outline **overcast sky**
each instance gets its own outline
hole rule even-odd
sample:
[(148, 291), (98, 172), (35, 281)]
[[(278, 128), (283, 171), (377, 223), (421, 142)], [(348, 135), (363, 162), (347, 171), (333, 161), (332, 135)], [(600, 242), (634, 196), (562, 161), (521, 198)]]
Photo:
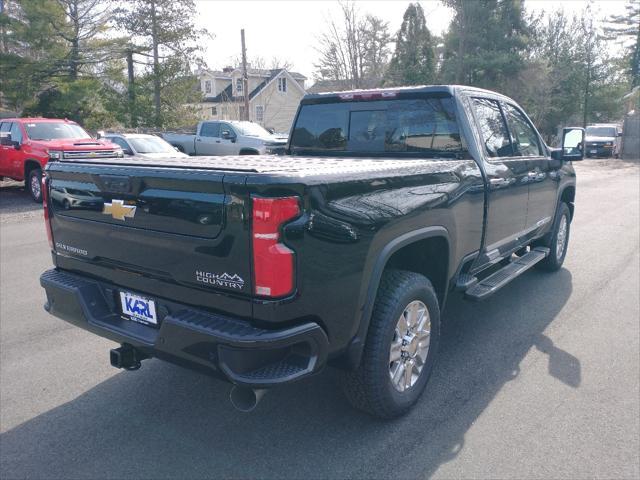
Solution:
[[(308, 77), (307, 87), (311, 85), (318, 55), (314, 47), (320, 34), (326, 28), (326, 19), (332, 16), (338, 19), (339, 7), (337, 1), (299, 0), (282, 1), (228, 0), (196, 0), (198, 10), (197, 23), (214, 34), (215, 38), (206, 43), (206, 60), (210, 69), (220, 69), (240, 56), (240, 29), (244, 27), (249, 58), (260, 56), (268, 62), (274, 57), (290, 62), (295, 70)], [(401, 25), (403, 13), (410, 2), (401, 0), (356, 1), (361, 14), (370, 13), (388, 21), (392, 32), (396, 32)], [(452, 12), (437, 0), (422, 0), (421, 3), (425, 12), (428, 28), (435, 34), (441, 35), (451, 20)], [(562, 8), (567, 12), (578, 13), (590, 3), (585, 0), (526, 0), (526, 9), (552, 14), (555, 9)], [(597, 14), (624, 13), (625, 0), (601, 0), (591, 2), (593, 11)]]

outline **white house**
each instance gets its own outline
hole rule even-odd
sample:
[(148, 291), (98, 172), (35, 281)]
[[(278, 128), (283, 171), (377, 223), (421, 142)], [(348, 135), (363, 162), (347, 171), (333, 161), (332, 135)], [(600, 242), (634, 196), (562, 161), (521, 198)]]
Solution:
[[(304, 86), (307, 77), (295, 72), (290, 72), (285, 69), (260, 69), (248, 68), (249, 114), (249, 119), (277, 132), (288, 132), (294, 119), (300, 100), (306, 93)], [(240, 120), (244, 118), (244, 94), (241, 68), (228, 67), (220, 71), (212, 71), (204, 70), (197, 74), (204, 99), (198, 106), (200, 110), (202, 120)]]

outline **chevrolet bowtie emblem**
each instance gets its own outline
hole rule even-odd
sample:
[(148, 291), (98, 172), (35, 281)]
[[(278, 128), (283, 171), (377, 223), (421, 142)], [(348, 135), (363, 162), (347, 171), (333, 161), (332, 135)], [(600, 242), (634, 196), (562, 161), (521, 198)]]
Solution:
[(115, 219), (124, 221), (125, 217), (132, 218), (134, 217), (136, 210), (136, 206), (125, 205), (123, 201), (114, 199), (111, 203), (104, 203), (103, 212), (101, 213), (111, 215)]

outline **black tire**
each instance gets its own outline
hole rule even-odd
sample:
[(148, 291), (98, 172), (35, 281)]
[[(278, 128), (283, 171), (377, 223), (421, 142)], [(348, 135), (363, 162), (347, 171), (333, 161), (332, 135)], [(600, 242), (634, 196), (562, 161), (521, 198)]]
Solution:
[[(562, 202), (558, 206), (552, 231), (548, 241), (544, 242), (538, 242), (536, 246), (544, 246), (550, 248), (549, 255), (542, 261), (536, 264), (535, 267), (541, 270), (552, 272), (559, 270), (562, 266), (566, 256), (570, 236), (571, 216), (569, 208), (566, 203)], [(560, 253), (558, 246), (560, 229), (564, 218), (566, 222), (566, 229), (562, 251)]]
[(26, 180), (26, 184), (25, 186), (34, 201), (34, 202), (41, 203), (42, 201), (42, 190), (41, 186), (42, 174), (41, 169), (37, 168), (31, 170)]
[[(344, 391), (348, 399), (353, 406), (376, 417), (386, 419), (397, 417), (405, 413), (417, 402), (425, 387), (431, 374), (436, 359), (440, 333), (440, 312), (436, 294), (429, 280), (421, 274), (396, 269), (384, 272), (377, 295), (363, 353), (359, 367), (355, 371), (345, 372), (342, 379)], [(414, 383), (403, 391), (398, 391), (392, 382), (390, 371), (390, 354), (391, 344), (396, 336), (396, 326), (406, 307), (415, 301), (420, 301), (425, 305), (429, 315), (430, 325), (429, 347), (422, 369)]]
[(258, 155), (259, 153), (258, 151), (254, 150), (241, 150), (238, 154), (243, 156), (246, 155)]

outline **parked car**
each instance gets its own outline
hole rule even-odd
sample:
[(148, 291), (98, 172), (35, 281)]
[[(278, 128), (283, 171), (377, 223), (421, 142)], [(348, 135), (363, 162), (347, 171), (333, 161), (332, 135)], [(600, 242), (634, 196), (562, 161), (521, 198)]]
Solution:
[[(134, 167), (120, 163), (88, 160), (80, 164), (54, 162), (47, 168), (46, 224), (55, 267), (41, 275), (49, 313), (122, 345), (109, 353), (113, 367), (137, 370), (145, 358), (156, 357), (209, 372), (234, 384), (230, 397), (237, 408), (251, 411), (266, 389), (312, 375), (328, 364), (342, 369), (346, 396), (355, 406), (378, 417), (390, 418), (405, 413), (419, 399), (435, 364), (441, 328), (441, 312), (451, 290), (462, 291), (468, 300), (484, 300), (532, 267), (552, 272), (561, 269), (567, 252), (576, 188), (573, 160), (583, 159), (584, 129), (565, 129), (561, 150), (550, 150), (517, 102), (494, 92), (457, 85), (307, 95), (300, 104), (286, 156), (191, 158), (179, 167), (163, 158), (147, 159)], [(99, 195), (104, 203), (102, 210), (62, 207), (48, 199), (71, 185)]]
[(271, 134), (258, 124), (244, 121), (203, 121), (198, 124), (196, 134), (188, 134), (166, 133), (162, 135), (165, 140), (183, 152), (190, 155), (206, 155), (210, 156), (229, 155), (243, 155), (274, 154), (283, 153), (287, 140), (280, 135)]
[(587, 126), (586, 131), (586, 157), (613, 157), (618, 158), (621, 146), (620, 141), (622, 134), (621, 128), (615, 124), (596, 124)]
[(36, 202), (42, 202), (41, 189), (41, 182), (42, 170), (49, 160), (91, 158), (119, 158), (123, 156), (122, 150), (117, 146), (107, 141), (99, 141), (94, 139), (81, 127), (77, 123), (67, 120), (39, 118), (9, 118), (0, 121), (0, 178), (5, 177), (20, 181), (24, 180), (26, 188)]
[(130, 134), (106, 133), (104, 138), (121, 147), (125, 155), (130, 156), (136, 156), (146, 158), (183, 158), (189, 156), (181, 152), (162, 138), (154, 135), (144, 134)]

